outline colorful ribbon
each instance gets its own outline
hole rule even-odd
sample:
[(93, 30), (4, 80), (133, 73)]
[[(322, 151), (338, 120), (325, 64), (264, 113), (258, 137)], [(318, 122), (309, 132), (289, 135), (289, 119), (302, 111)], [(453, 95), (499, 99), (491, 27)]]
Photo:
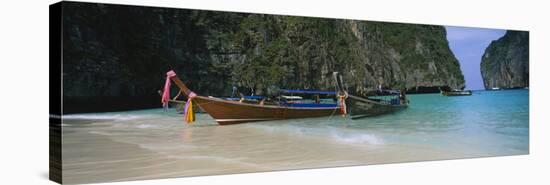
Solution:
[(192, 100), (196, 95), (194, 92), (191, 92), (188, 96), (188, 98), (185, 106), (184, 113), (184, 119), (187, 123), (191, 123), (195, 121), (195, 118), (193, 109)]
[(344, 116), (347, 114), (347, 109), (346, 105), (345, 100), (347, 97), (347, 93), (346, 93), (343, 95), (338, 96), (340, 97), (340, 109), (341, 107), (340, 111), (343, 117)]
[(347, 113), (345, 101), (345, 98), (342, 96), (340, 99), (341, 113), (342, 115), (346, 115)]
[[(170, 98), (170, 93), (171, 79), (176, 76), (176, 73), (172, 70), (166, 73), (166, 75), (167, 75), (161, 101), (165, 109), (166, 107), (167, 109)], [(188, 96), (184, 111), (184, 119), (187, 123), (191, 123), (195, 121), (195, 119), (192, 102), (193, 97), (198, 96), (193, 92), (191, 92)]]
[(164, 88), (163, 91), (162, 97), (161, 101), (164, 108), (166, 108), (168, 107), (168, 103), (170, 99), (170, 94), (171, 78), (175, 77), (176, 75), (176, 74), (173, 70), (170, 71), (165, 74), (167, 75)]

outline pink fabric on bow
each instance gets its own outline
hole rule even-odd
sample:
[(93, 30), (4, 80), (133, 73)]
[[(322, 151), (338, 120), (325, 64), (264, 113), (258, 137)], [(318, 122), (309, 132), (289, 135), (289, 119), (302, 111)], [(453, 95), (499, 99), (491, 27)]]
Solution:
[(190, 102), (193, 100), (191, 99), (197, 95), (193, 92), (191, 92), (188, 96), (188, 97), (184, 110), (184, 115), (187, 115), (189, 111), (187, 110), (189, 110)]
[(173, 70), (170, 71), (165, 74), (167, 75), (163, 92), (162, 96), (162, 100), (161, 100), (163, 107), (167, 107), (170, 99), (170, 92), (171, 78), (177, 75), (176, 74)]

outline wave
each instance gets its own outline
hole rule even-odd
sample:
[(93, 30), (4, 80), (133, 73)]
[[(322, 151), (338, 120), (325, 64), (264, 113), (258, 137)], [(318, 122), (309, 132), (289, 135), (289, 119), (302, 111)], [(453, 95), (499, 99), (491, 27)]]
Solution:
[(136, 128), (143, 129), (149, 128), (153, 128), (157, 126), (149, 124), (148, 124), (140, 124), (136, 126)]
[(92, 120), (133, 120), (142, 118), (145, 116), (137, 115), (127, 115), (119, 114), (109, 115), (89, 114), (73, 114), (69, 115), (63, 115), (62, 118), (65, 119), (73, 119)]
[(246, 166), (259, 169), (265, 170), (265, 167), (259, 164), (255, 163), (244, 162), (243, 160), (247, 158), (243, 157), (231, 157), (217, 156), (211, 155), (191, 156), (183, 156), (169, 155), (170, 158), (180, 159), (187, 160), (201, 160), (212, 161), (212, 160), (217, 162), (230, 164), (234, 164)]
[(268, 132), (274, 132), (283, 133), (295, 136), (309, 136), (327, 138), (338, 142), (356, 144), (363, 144), (380, 145), (384, 144), (384, 140), (376, 135), (369, 133), (365, 133), (365, 130), (344, 129), (331, 126), (307, 127), (303, 126), (291, 125), (279, 125), (275, 126), (271, 125), (266, 125), (256, 124), (254, 125), (249, 125), (252, 127), (261, 129)]
[(107, 136), (121, 136), (121, 134), (116, 132), (100, 131), (90, 131), (87, 133), (100, 135)]
[(331, 135), (334, 140), (346, 143), (361, 144), (381, 145), (384, 144), (384, 140), (380, 138), (375, 135), (371, 134), (351, 134), (347, 135), (337, 134), (335, 133)]

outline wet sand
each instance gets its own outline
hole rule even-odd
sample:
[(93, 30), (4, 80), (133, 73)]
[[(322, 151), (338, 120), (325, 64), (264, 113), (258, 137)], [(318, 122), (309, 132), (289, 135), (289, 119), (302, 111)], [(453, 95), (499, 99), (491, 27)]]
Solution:
[(369, 138), (364, 142), (348, 142), (321, 135), (282, 131), (275, 124), (286, 124), (283, 122), (268, 122), (223, 126), (219, 126), (206, 114), (197, 114), (199, 122), (191, 125), (184, 124), (180, 115), (165, 116), (133, 117), (125, 119), (63, 119), (63, 174), (64, 182), (69, 184), (103, 182), (190, 176), (225, 174), (312, 168), (391, 163), (459, 158), (484, 156), (478, 152), (469, 152), (465, 150), (455, 150), (449, 151), (425, 145), (380, 142), (375, 138)]

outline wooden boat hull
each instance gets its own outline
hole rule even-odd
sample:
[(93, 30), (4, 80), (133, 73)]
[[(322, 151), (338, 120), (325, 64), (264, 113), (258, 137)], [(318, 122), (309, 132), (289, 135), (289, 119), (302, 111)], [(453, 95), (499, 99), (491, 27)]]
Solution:
[(196, 105), (206, 112), (211, 116), (221, 125), (235, 124), (249, 122), (290, 119), (303, 118), (320, 117), (340, 114), (340, 107), (336, 105), (328, 107), (318, 106), (320, 107), (304, 107), (288, 106), (269, 104), (269, 102), (264, 102), (264, 104), (235, 101), (227, 100), (219, 98), (199, 96), (192, 92), (179, 78), (174, 71), (169, 71), (166, 77), (173, 81), (188, 98), (192, 98), (193, 105)]
[(230, 101), (217, 98), (213, 98), (201, 96), (197, 96), (193, 98), (193, 102), (210, 115), (221, 125), (235, 124), (249, 122), (267, 121), (274, 120), (292, 119), (329, 116), (340, 114), (340, 107), (314, 107), (316, 108), (309, 107), (305, 108), (269, 105), (263, 105), (246, 103), (242, 103), (238, 101)]
[(366, 117), (370, 117), (395, 112), (407, 108), (408, 106), (407, 104), (403, 104), (397, 105), (386, 104), (363, 98), (354, 96), (351, 96), (346, 99), (346, 103), (349, 114), (352, 119), (356, 119)]

